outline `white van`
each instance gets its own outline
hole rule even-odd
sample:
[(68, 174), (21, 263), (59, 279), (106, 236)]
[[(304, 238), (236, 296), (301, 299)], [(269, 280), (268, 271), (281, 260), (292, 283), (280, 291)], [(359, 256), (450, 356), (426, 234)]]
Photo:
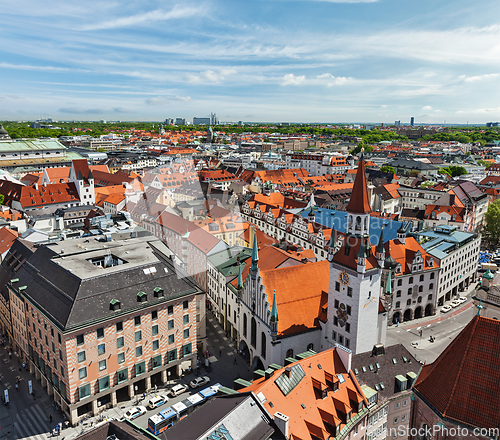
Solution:
[(188, 389), (187, 385), (182, 384), (178, 384), (171, 388), (169, 394), (171, 397), (175, 397), (186, 391)]

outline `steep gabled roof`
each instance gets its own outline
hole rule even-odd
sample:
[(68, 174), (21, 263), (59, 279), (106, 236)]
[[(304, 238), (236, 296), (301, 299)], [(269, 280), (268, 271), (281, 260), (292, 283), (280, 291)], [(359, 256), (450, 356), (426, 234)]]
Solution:
[(466, 425), (483, 428), (500, 427), (500, 394), (497, 387), (500, 382), (500, 321), (479, 316), (475, 316), (471, 321), (434, 362), (423, 367), (414, 387), (415, 392), (429, 405), (443, 417), (457, 421)]
[(358, 168), (355, 179), (353, 188), (351, 193), (351, 197), (349, 203), (346, 208), (346, 212), (356, 213), (360, 213), (364, 214), (372, 212), (369, 201), (365, 168), (365, 160), (360, 160), (358, 164)]

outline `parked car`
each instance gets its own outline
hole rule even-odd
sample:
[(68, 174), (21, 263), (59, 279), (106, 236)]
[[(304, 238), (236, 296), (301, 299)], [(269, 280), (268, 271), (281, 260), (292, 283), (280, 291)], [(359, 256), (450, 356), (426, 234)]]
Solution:
[(442, 314), (443, 313), (447, 313), (448, 312), (452, 309), (452, 307), (448, 305), (445, 306), (444, 305), (441, 309)]
[(456, 300), (459, 301), (461, 303), (465, 303), (467, 301), (467, 297), (462, 297), (464, 296), (460, 297)]
[(178, 384), (171, 388), (169, 394), (171, 397), (175, 397), (181, 394), (187, 390), (188, 388), (188, 386), (183, 384)]
[(450, 306), (454, 308), (462, 304), (461, 302), (457, 300), (453, 300), (450, 304)]
[(136, 406), (138, 407), (133, 407), (126, 411), (124, 415), (124, 417), (131, 420), (136, 418), (146, 413), (146, 408), (143, 406)]
[(204, 385), (210, 382), (210, 378), (207, 376), (202, 376), (204, 377), (199, 377), (190, 382), (190, 384), (189, 384), (192, 389), (194, 389)]
[(168, 401), (168, 397), (165, 395), (159, 395), (149, 400), (148, 405), (148, 406), (150, 409), (154, 409), (164, 404)]

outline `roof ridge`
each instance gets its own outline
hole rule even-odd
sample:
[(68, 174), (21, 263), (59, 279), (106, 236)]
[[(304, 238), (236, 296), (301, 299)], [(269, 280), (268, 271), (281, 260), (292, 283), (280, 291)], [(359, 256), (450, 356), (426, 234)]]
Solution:
[[(461, 374), (465, 361), (466, 360), (471, 343), (472, 338), (470, 336), (467, 341), (467, 345), (465, 350), (464, 350), (459, 369), (456, 375), (454, 384), (447, 403), (442, 414), (446, 415), (448, 409), (452, 401), (459, 381), (458, 378)], [(479, 322), (478, 315), (473, 317), (473, 322), (470, 334), (473, 334)], [(449, 348), (453, 343), (448, 346)]]

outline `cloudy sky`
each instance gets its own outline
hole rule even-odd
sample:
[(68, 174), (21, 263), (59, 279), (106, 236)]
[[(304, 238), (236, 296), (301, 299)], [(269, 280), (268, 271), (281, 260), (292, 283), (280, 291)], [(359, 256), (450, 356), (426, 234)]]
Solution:
[(412, 115), (418, 123), (483, 123), (500, 119), (500, 0), (486, 0), (476, 3), (469, 0), (240, 0), (128, 1), (18, 0), (3, 3), (0, 31), (0, 119), (19, 120), (49, 117), (60, 120), (160, 120), (170, 117), (205, 117), (214, 111), (222, 121), (358, 122), (408, 122)]

